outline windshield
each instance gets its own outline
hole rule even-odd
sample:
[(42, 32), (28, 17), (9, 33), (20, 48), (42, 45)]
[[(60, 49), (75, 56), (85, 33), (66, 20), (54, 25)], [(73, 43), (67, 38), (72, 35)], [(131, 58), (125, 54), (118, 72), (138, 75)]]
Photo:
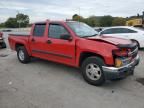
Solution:
[(93, 28), (89, 26), (84, 23), (80, 22), (67, 22), (68, 25), (76, 34), (77, 35), (80, 37), (88, 37), (95, 36), (99, 33), (93, 29)]

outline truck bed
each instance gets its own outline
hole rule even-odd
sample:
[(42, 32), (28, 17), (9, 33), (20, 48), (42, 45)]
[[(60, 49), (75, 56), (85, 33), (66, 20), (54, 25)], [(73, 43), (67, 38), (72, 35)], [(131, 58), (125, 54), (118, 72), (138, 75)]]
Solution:
[(9, 37), (8, 38), (11, 49), (16, 50), (15, 47), (16, 49), (16, 44), (19, 44), (20, 43), (25, 45), (28, 44), (30, 35), (22, 34), (9, 34)]

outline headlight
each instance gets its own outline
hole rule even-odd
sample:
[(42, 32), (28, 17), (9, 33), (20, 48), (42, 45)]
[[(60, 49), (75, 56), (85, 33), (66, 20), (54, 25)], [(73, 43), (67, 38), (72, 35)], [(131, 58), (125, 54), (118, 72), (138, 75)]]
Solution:
[(129, 52), (130, 52), (130, 49), (124, 48), (120, 49), (113, 50), (113, 55), (119, 57), (127, 57)]

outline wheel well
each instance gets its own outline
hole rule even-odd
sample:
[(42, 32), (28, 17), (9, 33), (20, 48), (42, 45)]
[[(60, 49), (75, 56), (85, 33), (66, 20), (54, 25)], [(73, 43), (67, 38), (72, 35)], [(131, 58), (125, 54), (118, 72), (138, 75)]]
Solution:
[(94, 56), (99, 57), (105, 62), (103, 57), (100, 55), (95, 53), (89, 52), (85, 52), (81, 53), (79, 61), (79, 66), (81, 66), (84, 60), (89, 57)]
[(140, 45), (138, 41), (134, 39), (131, 39), (131, 41), (133, 41), (137, 42), (139, 49), (140, 47)]
[(16, 52), (18, 48), (25, 45), (18, 43), (15, 45), (15, 48)]

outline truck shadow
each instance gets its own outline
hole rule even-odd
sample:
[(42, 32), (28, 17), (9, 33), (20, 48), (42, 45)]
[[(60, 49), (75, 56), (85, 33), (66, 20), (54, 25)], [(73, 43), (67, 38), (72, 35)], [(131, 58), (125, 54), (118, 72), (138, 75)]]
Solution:
[[(69, 78), (74, 81), (78, 82), (78, 80), (80, 84), (84, 84), (84, 86), (88, 85), (90, 85), (86, 83), (83, 78), (79, 68), (77, 68), (65, 65), (58, 63), (57, 63), (50, 61), (40, 59), (36, 58), (33, 58), (31, 63), (34, 64), (36, 63), (37, 64), (42, 66), (42, 68), (47, 70), (45, 74), (45, 72), (41, 72), (37, 73), (41, 76), (42, 76), (46, 77), (49, 73), (57, 76), (58, 75), (60, 76), (58, 77), (63, 77), (63, 80), (66, 76), (67, 78), (65, 79), (69, 79)], [(105, 81), (107, 82), (103, 85), (99, 87), (106, 88), (114, 88), (120, 86), (118, 85), (123, 85), (126, 81), (126, 79), (122, 79), (124, 80), (110, 81)]]
[[(50, 61), (37, 58), (33, 58), (31, 62), (32, 63), (40, 64), (40, 65), (44, 67), (45, 70), (45, 67), (49, 69), (47, 72), (49, 72), (53, 74), (61, 74), (73, 77), (74, 79), (83, 80), (81, 73), (79, 68), (72, 67), (67, 65), (62, 64)], [(44, 73), (39, 73), (41, 75)]]

